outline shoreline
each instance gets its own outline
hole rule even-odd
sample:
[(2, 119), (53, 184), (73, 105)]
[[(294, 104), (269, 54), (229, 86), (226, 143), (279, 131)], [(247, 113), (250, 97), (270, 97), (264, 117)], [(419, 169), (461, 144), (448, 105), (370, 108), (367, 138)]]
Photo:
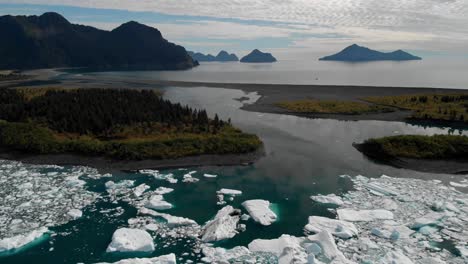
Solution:
[(376, 163), (391, 166), (396, 168), (407, 169), (426, 173), (447, 174), (461, 175), (462, 174), (468, 174), (468, 161), (466, 160), (435, 159), (423, 159), (390, 157), (377, 152), (371, 149), (366, 149), (363, 144), (354, 143), (353, 147), (361, 153), (368, 159)]
[(191, 156), (174, 159), (156, 160), (147, 159), (145, 160), (118, 160), (100, 156), (87, 156), (76, 154), (28, 154), (17, 151), (10, 151), (6, 149), (0, 149), (0, 159), (18, 161), (29, 164), (38, 165), (77, 166), (84, 166), (98, 169), (102, 173), (108, 173), (118, 171), (134, 171), (144, 169), (153, 169), (158, 170), (184, 168), (196, 167), (227, 166), (244, 166), (252, 164), (265, 155), (264, 147), (256, 151), (243, 154), (209, 155)]

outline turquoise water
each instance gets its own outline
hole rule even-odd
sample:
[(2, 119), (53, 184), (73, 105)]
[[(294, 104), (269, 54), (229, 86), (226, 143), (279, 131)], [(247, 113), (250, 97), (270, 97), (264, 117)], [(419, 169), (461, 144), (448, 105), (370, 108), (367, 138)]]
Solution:
[[(319, 119), (310, 119), (288, 116), (248, 112), (238, 109), (243, 104), (233, 99), (247, 96), (251, 98), (250, 103), (257, 98), (257, 94), (246, 94), (241, 91), (200, 87), (196, 88), (181, 88), (173, 87), (166, 89), (165, 98), (200, 108), (206, 108), (211, 115), (217, 113), (224, 119), (231, 118), (234, 124), (246, 131), (258, 134), (264, 142), (266, 155), (253, 165), (243, 166), (194, 168), (198, 172), (193, 175), (201, 180), (196, 183), (183, 183), (171, 184), (141, 173), (121, 172), (112, 174), (112, 178), (86, 179), (88, 190), (103, 194), (94, 204), (86, 208), (82, 218), (51, 229), (55, 235), (48, 239), (16, 254), (0, 257), (0, 263), (91, 263), (99, 261), (114, 261), (131, 255), (112, 255), (104, 253), (114, 231), (119, 227), (127, 227), (127, 220), (136, 215), (136, 208), (122, 201), (113, 204), (105, 192), (104, 183), (110, 180), (117, 181), (125, 179), (135, 180), (135, 186), (145, 182), (153, 189), (160, 186), (174, 188), (175, 191), (164, 196), (167, 201), (174, 204), (174, 208), (166, 211), (172, 215), (190, 218), (201, 224), (213, 217), (220, 208), (216, 203), (216, 191), (222, 188), (241, 189), (244, 193), (229, 203), (236, 208), (242, 208), (240, 204), (247, 199), (265, 199), (275, 204), (274, 208), (279, 214), (279, 221), (267, 227), (256, 224), (251, 220), (246, 222), (247, 230), (226, 241), (216, 243), (216, 245), (229, 248), (239, 245), (245, 245), (257, 238), (276, 238), (282, 234), (301, 235), (309, 215), (335, 216), (326, 207), (311, 202), (308, 196), (316, 194), (341, 193), (351, 189), (352, 185), (348, 178), (338, 177), (343, 174), (376, 177), (384, 174), (396, 177), (407, 177), (448, 181), (456, 177), (451, 175), (423, 173), (389, 167), (371, 162), (352, 147), (352, 142), (360, 142), (371, 137), (409, 133), (414, 134), (424, 134), (447, 133), (449, 128), (425, 128), (397, 122), (357, 121), (342, 121)], [(156, 251), (148, 256), (157, 256), (173, 252), (179, 257), (185, 252), (191, 252), (192, 241), (179, 241), (174, 245), (164, 247), (165, 238), (156, 237)], [(179, 180), (185, 172), (180, 170), (169, 170), (162, 173), (174, 173)], [(216, 174), (218, 178), (203, 178), (203, 173)], [(200, 260), (197, 253), (183, 259)], [(123, 214), (113, 214), (117, 208), (123, 208)], [(102, 210), (115, 210), (110, 213), (103, 213)]]

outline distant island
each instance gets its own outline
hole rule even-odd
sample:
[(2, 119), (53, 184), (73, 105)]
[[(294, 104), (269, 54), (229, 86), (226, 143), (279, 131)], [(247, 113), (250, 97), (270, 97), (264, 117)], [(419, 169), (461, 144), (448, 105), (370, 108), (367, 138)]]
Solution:
[(238, 57), (234, 53), (230, 54), (223, 50), (219, 52), (217, 56), (214, 56), (210, 54), (205, 55), (205, 54), (198, 52), (196, 52), (188, 51), (189, 55), (195, 60), (199, 62), (226, 62), (239, 61)]
[(264, 53), (257, 49), (255, 49), (249, 54), (243, 57), (240, 61), (240, 62), (245, 63), (270, 63), (275, 62), (277, 61), (275, 57), (270, 53)]
[(356, 62), (379, 61), (400, 61), (417, 60), (421, 60), (422, 58), (412, 55), (404, 51), (400, 50), (395, 51), (386, 53), (373, 50), (354, 44), (347, 47), (338, 53), (318, 59), (324, 61), (335, 61)]
[[(153, 168), (170, 159), (172, 165), (206, 165), (231, 164), (239, 160), (246, 163), (263, 144), (256, 135), (244, 133), (232, 126), (229, 121), (222, 121), (216, 114), (214, 118), (209, 118), (206, 111), (193, 109), (179, 104), (174, 104), (162, 98), (159, 94), (152, 90), (120, 89), (83, 89), (39, 88), (32, 88), (0, 89), (0, 143), (1, 157), (5, 159), (5, 154), (19, 152), (20, 156), (10, 158), (22, 160), (22, 155), (42, 157), (46, 155), (53, 158), (38, 158), (56, 164), (67, 163), (76, 165), (81, 156), (89, 160), (93, 157), (114, 160), (138, 161), (145, 160), (152, 161), (149, 167)], [(176, 160), (190, 157), (194, 158), (179, 164)], [(64, 160), (59, 159), (64, 155), (77, 155)], [(211, 155), (203, 159), (202, 155)]]
[(50, 12), (39, 16), (0, 16), (0, 35), (5, 36), (0, 43), (0, 69), (26, 69), (72, 67), (86, 67), (98, 70), (104, 69), (143, 70), (180, 70), (192, 68), (198, 64), (189, 56), (184, 47), (168, 42), (157, 29), (135, 22), (128, 22), (111, 31), (106, 31), (87, 26), (72, 24), (59, 14)]

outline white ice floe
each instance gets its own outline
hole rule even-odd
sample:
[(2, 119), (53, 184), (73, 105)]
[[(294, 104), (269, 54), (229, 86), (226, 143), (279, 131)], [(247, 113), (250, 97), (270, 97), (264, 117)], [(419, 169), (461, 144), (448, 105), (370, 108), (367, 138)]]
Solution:
[(155, 179), (159, 180), (163, 180), (173, 184), (177, 183), (178, 181), (174, 176), (172, 173), (166, 174), (162, 174), (157, 170), (150, 170), (146, 169), (148, 170), (139, 170), (139, 173), (153, 176)]
[(195, 183), (199, 181), (199, 179), (194, 177), (192, 177), (192, 174), (196, 172), (191, 172), (189, 173), (184, 175), (183, 178), (182, 182), (187, 183)]
[(135, 196), (138, 197), (142, 195), (143, 193), (149, 189), (150, 189), (150, 186), (149, 186), (145, 184), (140, 184), (139, 186), (135, 187), (135, 189), (133, 191)]
[(257, 222), (261, 224), (266, 226), (270, 225), (274, 222), (276, 221), (277, 217), (275, 213), (270, 209), (270, 202), (265, 200), (249, 200), (242, 203), (243, 207), (247, 210), (252, 218), (253, 219)]
[(378, 264), (413, 264), (413, 262), (406, 256), (401, 252), (395, 251), (390, 251), (382, 258), (378, 261)]
[(24, 234), (17, 235), (12, 237), (0, 239), (0, 253), (3, 252), (18, 249), (27, 245), (39, 239), (45, 235), (48, 231), (48, 229), (44, 227), (41, 227), (41, 228), (34, 230)]
[(331, 194), (327, 195), (317, 195), (309, 197), (313, 200), (313, 201), (324, 204), (329, 204), (339, 206), (343, 205), (344, 203), (341, 197), (334, 194)]
[(339, 209), (337, 210), (338, 218), (341, 220), (353, 222), (368, 222), (378, 220), (389, 220), (394, 218), (393, 213), (387, 210), (382, 209), (364, 210), (343, 209)]
[(115, 231), (112, 237), (112, 240), (108, 247), (106, 251), (109, 252), (150, 252), (154, 251), (155, 247), (153, 239), (149, 233), (143, 230), (137, 229), (124, 228), (120, 228)]
[(328, 231), (324, 230), (314, 235), (307, 237), (309, 244), (309, 248), (311, 246), (315, 246), (315, 250), (313, 252), (309, 252), (309, 254), (313, 254), (313, 258), (317, 258), (317, 259), (326, 263), (337, 263), (335, 264), (341, 263), (345, 264), (346, 263), (353, 263), (348, 260), (338, 248), (333, 237)]
[(302, 246), (306, 238), (300, 238), (288, 235), (283, 235), (277, 239), (266, 240), (268, 239), (257, 239), (251, 242), (248, 247), (251, 252), (268, 252), (274, 254), (278, 259), (278, 263), (307, 263), (307, 254), (305, 250)]
[(223, 188), (216, 192), (219, 194), (228, 195), (236, 196), (241, 195), (242, 195), (242, 191), (238, 190)]
[(216, 178), (217, 176), (218, 175), (209, 174), (205, 173), (203, 176), (207, 178)]
[(82, 212), (81, 210), (77, 209), (71, 209), (71, 210), (67, 212), (67, 215), (71, 217), (74, 220), (81, 218), (83, 213)]
[(454, 187), (463, 188), (468, 188), (468, 183), (464, 183), (450, 182), (450, 185)]
[(228, 205), (219, 210), (215, 217), (211, 220), (206, 223), (202, 229), (201, 236), (201, 240), (205, 242), (211, 242), (223, 240), (231, 238), (238, 234), (237, 227), (241, 214), (240, 210), (234, 208)]
[(159, 217), (165, 220), (166, 221), (168, 226), (173, 227), (178, 226), (197, 225), (197, 224), (194, 220), (182, 217), (173, 216), (169, 214), (161, 213), (145, 208), (140, 208), (138, 212), (139, 215), (147, 215), (155, 217)]
[(204, 246), (202, 249), (202, 252), (205, 257), (201, 259), (203, 262), (210, 263), (227, 264), (232, 263), (229, 261), (239, 261), (242, 257), (252, 254), (246, 247), (239, 246), (231, 249), (226, 249), (218, 247), (216, 248)]
[(154, 194), (162, 195), (170, 193), (174, 191), (174, 189), (165, 187), (158, 187), (154, 192)]
[(27, 236), (42, 227), (48, 228), (64, 224), (74, 219), (77, 215), (78, 210), (82, 210), (84, 207), (91, 206), (100, 195), (94, 192), (88, 191), (86, 185), (86, 179), (93, 178), (99, 178), (100, 175), (97, 170), (85, 167), (63, 167), (47, 165), (30, 165), (19, 162), (0, 160), (0, 239), (9, 238), (21, 235)]
[[(158, 256), (160, 257), (146, 258), (137, 258), (125, 259), (115, 262), (112, 263), (113, 264), (176, 264), (176, 258), (175, 254), (167, 254), (169, 255)], [(111, 264), (111, 263), (102, 262), (98, 263), (95, 264)]]
[(308, 224), (305, 226), (305, 230), (310, 232), (317, 233), (325, 230), (329, 232), (333, 235), (337, 237), (345, 239), (353, 237), (358, 235), (358, 230), (354, 224), (349, 222), (317, 216), (312, 216), (308, 220)]
[(164, 197), (161, 195), (155, 194), (157, 195), (153, 195), (150, 197), (145, 205), (146, 208), (157, 210), (167, 210), (173, 208), (173, 205), (170, 203), (164, 200)]

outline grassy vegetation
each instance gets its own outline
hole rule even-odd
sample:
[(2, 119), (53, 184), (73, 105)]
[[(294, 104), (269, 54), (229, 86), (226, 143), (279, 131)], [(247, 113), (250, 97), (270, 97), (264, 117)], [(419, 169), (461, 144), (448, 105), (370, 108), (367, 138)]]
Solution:
[(422, 94), (420, 95), (385, 96), (383, 97), (368, 97), (363, 99), (367, 101), (376, 104), (391, 106), (414, 111), (411, 117), (412, 119), (427, 120), (453, 121), (468, 123), (468, 94), (438, 94), (426, 95)]
[(367, 140), (359, 147), (366, 155), (377, 157), (398, 157), (405, 158), (428, 159), (459, 159), (468, 160), (468, 136), (446, 135), (423, 136), (421, 135), (401, 135)]
[[(134, 160), (147, 159), (168, 159), (207, 154), (238, 154), (251, 152), (256, 150), (263, 144), (257, 136), (245, 133), (235, 128), (230, 123), (217, 119), (209, 119), (204, 111), (193, 110), (187, 107), (165, 101), (154, 93), (146, 91), (114, 91), (98, 89), (72, 90), (27, 88), (16, 90), (0, 90), (0, 109), (4, 110), (0, 114), (0, 124), (0, 146), (9, 149), (28, 153), (47, 154), (73, 153), (87, 155), (105, 156), (120, 159)], [(92, 102), (92, 106), (87, 107), (87, 102)]]
[(317, 113), (340, 114), (347, 114), (354, 115), (371, 113), (392, 112), (393, 109), (389, 107), (366, 103), (349, 101), (327, 100), (321, 100), (307, 99), (305, 100), (289, 101), (281, 102), (277, 104), (278, 106), (293, 112), (302, 113)]

